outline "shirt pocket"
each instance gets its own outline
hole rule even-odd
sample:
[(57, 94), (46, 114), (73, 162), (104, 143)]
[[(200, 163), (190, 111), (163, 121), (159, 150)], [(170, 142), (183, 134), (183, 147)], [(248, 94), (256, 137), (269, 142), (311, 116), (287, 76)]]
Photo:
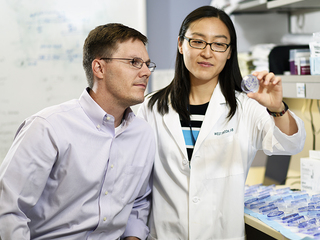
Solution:
[(222, 138), (218, 137), (207, 140), (204, 144), (204, 154), (206, 178), (208, 179), (223, 178), (244, 173), (243, 156), (241, 146), (241, 140), (238, 139), (236, 135), (226, 137)]
[(144, 167), (134, 166), (127, 166), (122, 174), (122, 178), (124, 179), (122, 193), (122, 200), (125, 204), (133, 202), (137, 197), (140, 191), (143, 184), (140, 180), (141, 179)]

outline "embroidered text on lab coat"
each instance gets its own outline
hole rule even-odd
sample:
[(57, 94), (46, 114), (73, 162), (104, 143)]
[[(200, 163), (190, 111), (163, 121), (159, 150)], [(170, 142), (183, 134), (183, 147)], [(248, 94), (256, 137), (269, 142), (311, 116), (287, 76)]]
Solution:
[(233, 129), (234, 128), (228, 129), (230, 130), (227, 129), (221, 132), (215, 132), (214, 135), (221, 135), (231, 132), (235, 131)]

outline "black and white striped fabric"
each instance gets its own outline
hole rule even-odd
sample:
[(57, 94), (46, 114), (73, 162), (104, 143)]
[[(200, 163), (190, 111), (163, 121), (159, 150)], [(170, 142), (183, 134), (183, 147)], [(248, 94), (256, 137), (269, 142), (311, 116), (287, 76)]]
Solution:
[(191, 160), (192, 155), (195, 144), (196, 141), (201, 128), (202, 123), (204, 119), (205, 115), (209, 102), (201, 105), (190, 105), (190, 109), (191, 117), (190, 115), (191, 120), (190, 124), (188, 124), (181, 120), (180, 121), (184, 137), (188, 155), (189, 161)]

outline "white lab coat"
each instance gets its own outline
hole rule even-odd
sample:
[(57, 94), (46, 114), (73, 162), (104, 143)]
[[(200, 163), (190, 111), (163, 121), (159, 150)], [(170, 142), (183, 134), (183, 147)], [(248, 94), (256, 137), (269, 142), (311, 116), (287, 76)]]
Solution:
[(169, 240), (222, 239), (245, 240), (244, 226), (244, 189), (246, 177), (257, 150), (263, 149), (266, 154), (282, 154), (291, 155), (300, 152), (303, 148), (306, 135), (303, 121), (290, 112), (297, 122), (299, 131), (292, 136), (285, 135), (275, 126), (273, 118), (267, 113), (266, 109), (257, 102), (249, 98), (243, 93), (237, 93), (238, 107), (235, 116), (229, 121), (225, 120), (229, 111), (218, 83), (211, 98), (194, 150), (192, 158), (189, 165), (185, 143), (178, 115), (170, 105), (168, 114), (162, 116), (156, 111), (156, 104), (151, 111), (147, 107), (148, 99), (142, 104), (137, 115), (143, 117), (152, 127), (156, 135), (157, 149), (154, 167), (153, 206), (149, 224), (150, 230), (149, 239)]

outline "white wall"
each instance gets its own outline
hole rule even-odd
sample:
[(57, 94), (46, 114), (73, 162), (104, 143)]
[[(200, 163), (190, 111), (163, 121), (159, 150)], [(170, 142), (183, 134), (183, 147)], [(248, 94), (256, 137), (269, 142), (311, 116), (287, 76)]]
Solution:
[(298, 10), (300, 11), (293, 12), (290, 17), (291, 21), (291, 29), (290, 29), (293, 34), (311, 34), (315, 32), (319, 32), (320, 31), (320, 27), (319, 23), (320, 19), (320, 10), (316, 10), (312, 11), (308, 10)]
[(87, 84), (85, 75), (82, 66), (82, 48), (84, 41), (90, 30), (97, 26), (111, 22), (119, 22), (137, 29), (146, 35), (146, 0), (92, 0), (88, 1), (84, 0), (73, 1), (67, 0), (35, 0), (31, 1), (17, 0), (0, 0), (0, 15), (2, 19), (0, 23), (1, 40), (0, 53), (0, 164), (11, 145), (17, 128), (24, 119), (45, 107), (60, 103), (73, 98), (78, 98)]
[(288, 18), (287, 14), (281, 13), (258, 13), (254, 14), (250, 13), (251, 14), (235, 14), (231, 16), (232, 20), (234, 23), (237, 34), (238, 40), (238, 52), (246, 52), (250, 51), (251, 47), (256, 44), (269, 43), (280, 44), (283, 36), (288, 33)]

